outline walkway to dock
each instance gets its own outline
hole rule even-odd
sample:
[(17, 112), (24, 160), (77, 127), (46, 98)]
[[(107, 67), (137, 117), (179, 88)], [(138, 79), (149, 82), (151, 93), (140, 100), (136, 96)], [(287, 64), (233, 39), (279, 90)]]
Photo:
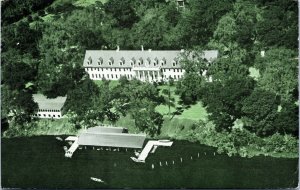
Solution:
[(73, 141), (74, 139), (74, 141), (70, 148), (66, 151), (65, 156), (66, 157), (67, 157), (71, 158), (74, 152), (75, 152), (79, 145), (78, 142), (78, 137), (72, 137), (72, 139), (67, 139)]
[(159, 146), (170, 146), (168, 147), (172, 146), (173, 142), (171, 141), (157, 141), (151, 140), (149, 141), (148, 141), (146, 145), (140, 154), (138, 158), (139, 161), (145, 161), (145, 160), (147, 157), (152, 148), (156, 146), (156, 147)]

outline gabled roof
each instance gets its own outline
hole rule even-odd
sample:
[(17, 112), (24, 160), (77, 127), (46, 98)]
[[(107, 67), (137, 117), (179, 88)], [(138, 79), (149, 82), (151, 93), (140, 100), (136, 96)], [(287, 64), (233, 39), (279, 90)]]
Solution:
[(124, 133), (125, 131), (126, 130), (122, 127), (111, 127), (95, 126), (97, 127), (88, 128), (86, 131), (86, 132), (91, 133), (99, 134), (100, 133)]
[(145, 140), (146, 136), (145, 134), (138, 134), (118, 133), (98, 133), (86, 132), (82, 132), (79, 136), (78, 140), (78, 144), (80, 145), (95, 146), (114, 147), (129, 148), (142, 148)]
[(56, 98), (51, 99), (41, 94), (33, 94), (33, 99), (38, 105), (39, 109), (57, 110), (61, 110), (66, 100), (66, 97), (62, 97), (60, 96)]
[[(112, 67), (131, 68), (131, 61), (133, 57), (137, 60), (141, 59), (144, 60), (142, 64), (139, 65), (135, 63), (134, 67), (147, 67), (160, 68), (158, 67), (165, 68), (180, 68), (180, 64), (173, 66), (172, 61), (179, 57), (182, 52), (181, 50), (153, 50), (149, 51), (145, 50), (146, 51), (136, 50), (118, 50), (120, 51), (112, 50), (86, 50), (83, 66), (86, 67)], [(210, 50), (208, 51), (204, 51), (204, 59), (211, 60), (217, 58), (218, 54), (218, 50)], [(100, 57), (103, 58), (103, 64), (99, 66), (96, 61), (92, 61), (92, 64), (88, 65), (88, 59), (90, 56), (94, 60), (98, 60)], [(126, 62), (122, 65), (118, 64), (109, 65), (109, 58), (113, 58), (117, 64), (123, 57)], [(165, 64), (161, 65), (159, 62), (155, 67), (152, 61), (155, 60), (156, 57), (160, 63), (161, 60), (165, 60)], [(147, 58), (152, 60), (150, 66), (147, 61)]]

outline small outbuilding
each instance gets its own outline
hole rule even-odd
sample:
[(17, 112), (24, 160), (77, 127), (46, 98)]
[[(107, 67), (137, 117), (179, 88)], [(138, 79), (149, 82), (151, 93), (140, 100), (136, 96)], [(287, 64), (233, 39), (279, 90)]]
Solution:
[(56, 98), (48, 98), (45, 96), (41, 94), (33, 94), (33, 99), (38, 105), (38, 111), (35, 115), (34, 113), (34, 117), (43, 118), (48, 118), (59, 119), (63, 117), (62, 109), (65, 103), (66, 99), (66, 97), (60, 97), (60, 96)]

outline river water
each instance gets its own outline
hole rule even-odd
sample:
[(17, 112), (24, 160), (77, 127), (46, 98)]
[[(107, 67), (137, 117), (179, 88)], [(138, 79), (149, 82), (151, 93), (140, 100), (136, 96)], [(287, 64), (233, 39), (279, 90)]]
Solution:
[[(1, 162), (1, 175), (2, 187), (11, 188), (118, 188), (281, 188), (296, 187), (298, 183), (298, 159), (294, 159), (276, 158), (261, 156), (251, 158), (229, 157), (224, 154), (217, 154), (215, 149), (198, 143), (193, 143), (185, 141), (175, 141), (172, 147), (159, 147), (154, 154), (150, 154), (145, 163), (135, 163), (129, 158), (134, 155), (133, 151), (109, 151), (93, 150), (92, 148), (77, 150), (71, 159), (64, 157), (64, 152), (63, 147), (66, 143), (56, 140), (54, 136), (40, 136), (36, 137), (2, 139), (1, 148), (2, 153)], [(90, 179), (92, 177), (103, 179), (104, 183), (95, 182)]]

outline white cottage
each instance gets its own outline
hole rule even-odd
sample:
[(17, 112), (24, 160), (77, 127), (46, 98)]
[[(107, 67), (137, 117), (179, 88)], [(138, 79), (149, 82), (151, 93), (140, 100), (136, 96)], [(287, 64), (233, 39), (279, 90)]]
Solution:
[(48, 118), (59, 119), (63, 117), (62, 109), (66, 100), (66, 97), (59, 97), (51, 99), (41, 94), (33, 94), (33, 98), (34, 100), (38, 105), (38, 112), (33, 116), (40, 118)]

